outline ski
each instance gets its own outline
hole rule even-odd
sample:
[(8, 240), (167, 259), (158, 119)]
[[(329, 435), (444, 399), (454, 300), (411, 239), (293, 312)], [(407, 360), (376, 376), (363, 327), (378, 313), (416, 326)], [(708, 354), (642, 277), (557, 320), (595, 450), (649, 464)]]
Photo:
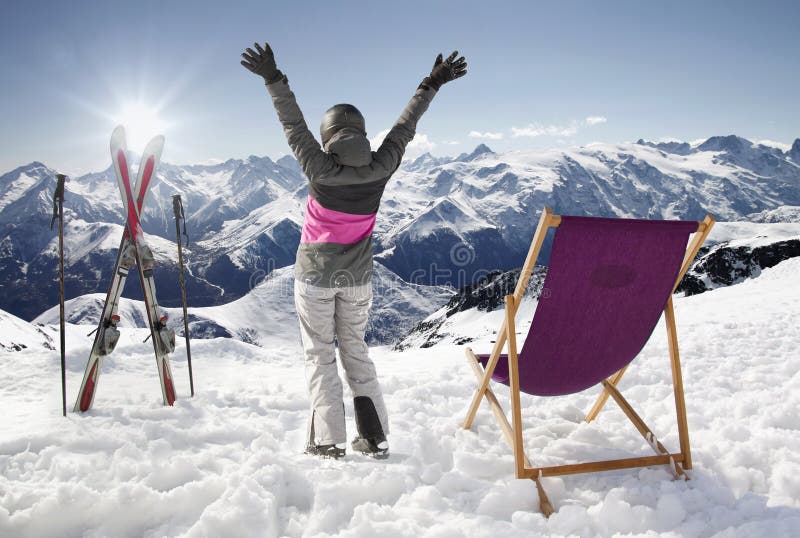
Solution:
[[(167, 316), (161, 312), (157, 302), (153, 269), (155, 261), (151, 251), (145, 240), (140, 221), (138, 206), (143, 203), (143, 195), (136, 196), (131, 186), (127, 161), (124, 131), (123, 127), (118, 127), (111, 136), (112, 158), (123, 203), (127, 211), (127, 227), (133, 247), (140, 282), (142, 286), (145, 304), (162, 392), (164, 405), (172, 405), (176, 397), (169, 357), (175, 346), (175, 331), (166, 326)], [(149, 185), (162, 152), (164, 140), (163, 136), (157, 136), (148, 143), (142, 156), (137, 182), (144, 186)]]
[[(102, 370), (102, 359), (113, 351), (119, 338), (119, 332), (117, 325), (119, 320), (118, 311), (120, 298), (130, 270), (136, 264), (127, 224), (124, 229), (113, 270), (111, 283), (108, 290), (98, 326), (95, 332), (95, 337), (76, 402), (73, 411), (85, 412), (92, 407), (100, 374)], [(137, 180), (134, 187), (140, 212), (150, 183), (143, 185), (142, 180)], [(124, 132), (122, 135), (124, 144)]]
[[(91, 408), (95, 396), (103, 358), (112, 352), (119, 338), (117, 324), (119, 320), (118, 311), (120, 297), (130, 270), (136, 264), (137, 254), (127, 221), (113, 271), (112, 279), (101, 316), (74, 410), (84, 412)], [(136, 203), (137, 222), (149, 189), (155, 168), (163, 146), (163, 137), (157, 137), (148, 146), (143, 154), (136, 183), (133, 187), (133, 192)], [(112, 135), (111, 150), (116, 175), (119, 181), (124, 168), (126, 179), (129, 173), (125, 156), (126, 150), (124, 131), (123, 127), (117, 127)], [(162, 381), (162, 392), (165, 396), (165, 403), (171, 404), (174, 399), (174, 391), (169, 363), (157, 359), (159, 376)], [(165, 322), (156, 317), (159, 321), (156, 329), (162, 339), (169, 341), (169, 330), (165, 326)], [(122, 162), (118, 158), (120, 148), (122, 152)], [(151, 288), (153, 299), (155, 296), (154, 284)], [(169, 385), (169, 389), (164, 390), (165, 382)], [(148, 319), (152, 314), (148, 308)], [(157, 312), (158, 304), (153, 301)], [(127, 213), (128, 203), (124, 201)], [(152, 262), (149, 272), (152, 276)], [(153, 330), (151, 323), (151, 338)], [(167, 344), (167, 350), (172, 351)], [(147, 293), (145, 299), (147, 304)]]

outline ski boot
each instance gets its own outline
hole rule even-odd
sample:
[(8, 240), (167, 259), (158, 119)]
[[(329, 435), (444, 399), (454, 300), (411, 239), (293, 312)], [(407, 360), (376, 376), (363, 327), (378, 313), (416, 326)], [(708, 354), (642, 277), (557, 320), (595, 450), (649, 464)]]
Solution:
[(315, 442), (314, 419), (316, 412), (314, 411), (309, 422), (309, 430), (307, 444), (304, 453), (324, 458), (335, 459), (342, 459), (345, 455), (345, 448), (336, 444), (318, 444)]
[(358, 435), (351, 443), (353, 450), (360, 453), (376, 459), (385, 459), (389, 457), (389, 447), (388, 442), (384, 436), (372, 438), (365, 438)]
[(304, 452), (305, 454), (317, 456), (324, 458), (335, 459), (340, 459), (344, 457), (346, 452), (345, 449), (334, 444), (318, 445), (308, 444)]
[(356, 423), (359, 434), (351, 443), (352, 450), (377, 459), (385, 459), (389, 457), (389, 446), (379, 419), (377, 412), (371, 399), (364, 396), (358, 396), (354, 398), (354, 406), (356, 418)]

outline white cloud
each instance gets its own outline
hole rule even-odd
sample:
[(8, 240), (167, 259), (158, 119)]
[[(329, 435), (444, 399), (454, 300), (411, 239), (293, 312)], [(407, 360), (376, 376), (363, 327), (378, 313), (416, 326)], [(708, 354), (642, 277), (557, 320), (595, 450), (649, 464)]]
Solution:
[(570, 137), (575, 135), (582, 127), (598, 125), (608, 121), (606, 117), (600, 116), (588, 116), (582, 121), (573, 120), (565, 125), (543, 125), (539, 123), (532, 123), (525, 127), (511, 127), (512, 137), (531, 137), (531, 138), (543, 136), (558, 137)]
[[(409, 159), (414, 158), (427, 152), (433, 151), (437, 144), (429, 139), (428, 135), (420, 133), (417, 133), (407, 147), (404, 155), (404, 159)], [(373, 151), (377, 151), (390, 129), (384, 129), (376, 134), (370, 141), (371, 147)]]
[(756, 140), (754, 144), (762, 145), (779, 149), (785, 152), (790, 151), (793, 145), (781, 142), (767, 139), (763, 139), (761, 140)]
[(483, 138), (491, 140), (500, 140), (504, 137), (503, 133), (497, 132), (482, 132), (474, 130), (471, 130), (468, 135), (469, 137), (478, 138)]
[(372, 151), (377, 151), (386, 135), (387, 135), (390, 129), (384, 129), (376, 134), (373, 138), (370, 139), (370, 143), (371, 145)]
[(573, 121), (568, 125), (564, 126), (554, 125), (542, 125), (537, 123), (533, 123), (521, 128), (515, 127), (511, 127), (512, 137), (528, 137), (551, 136), (556, 136), (567, 137), (575, 135), (578, 131), (578, 123)]
[(607, 118), (602, 116), (589, 116), (585, 118), (585, 124), (591, 126), (599, 124), (606, 123), (607, 122)]
[(407, 147), (404, 157), (407, 158), (412, 158), (423, 154), (427, 152), (431, 152), (436, 147), (436, 143), (430, 140), (426, 134), (417, 133)]
[(462, 143), (460, 141), (450, 140), (443, 140), (441, 143), (445, 145), (458, 145)]

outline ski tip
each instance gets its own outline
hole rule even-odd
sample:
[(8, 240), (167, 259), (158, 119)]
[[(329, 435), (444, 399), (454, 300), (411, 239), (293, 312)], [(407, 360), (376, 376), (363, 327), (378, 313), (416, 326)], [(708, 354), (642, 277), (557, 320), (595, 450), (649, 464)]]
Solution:
[(111, 147), (113, 152), (115, 148), (120, 148), (126, 150), (125, 130), (123, 125), (117, 125), (114, 129), (111, 136)]
[(157, 161), (159, 157), (160, 159), (160, 154), (163, 149), (165, 139), (163, 135), (157, 135), (150, 140), (147, 144), (143, 153), (143, 155), (157, 155)]

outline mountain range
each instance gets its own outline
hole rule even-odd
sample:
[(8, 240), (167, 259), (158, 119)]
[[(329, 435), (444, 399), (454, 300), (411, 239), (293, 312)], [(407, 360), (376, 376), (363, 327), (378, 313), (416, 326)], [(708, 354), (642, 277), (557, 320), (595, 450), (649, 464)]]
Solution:
[[(766, 222), (797, 221), (800, 210), (800, 138), (787, 151), (732, 135), (711, 137), (701, 143), (640, 141), (623, 144), (593, 144), (574, 148), (496, 153), (483, 144), (455, 158), (426, 155), (403, 163), (386, 189), (375, 230), (375, 255), (385, 276), (420, 285), (440, 285), (458, 289), (491, 272), (520, 266), (542, 207), (549, 204), (556, 213), (599, 216), (700, 219), (708, 212), (725, 221), (750, 220)], [(252, 156), (212, 165), (161, 165), (143, 211), (143, 227), (157, 259), (156, 281), (160, 303), (177, 307), (181, 296), (177, 283), (175, 231), (171, 199), (177, 193), (183, 196), (189, 234), (187, 287), (192, 307), (220, 306), (243, 297), (273, 271), (292, 265), (299, 238), (308, 188), (295, 159)], [(49, 228), (56, 171), (37, 161), (0, 175), (0, 287), (13, 292), (1, 294), (0, 309), (31, 321), (57, 302), (55, 233)], [(113, 173), (110, 169), (69, 179), (65, 194), (66, 292), (68, 298), (106, 291), (125, 217)], [(141, 298), (136, 280), (130, 278), (124, 296)]]

